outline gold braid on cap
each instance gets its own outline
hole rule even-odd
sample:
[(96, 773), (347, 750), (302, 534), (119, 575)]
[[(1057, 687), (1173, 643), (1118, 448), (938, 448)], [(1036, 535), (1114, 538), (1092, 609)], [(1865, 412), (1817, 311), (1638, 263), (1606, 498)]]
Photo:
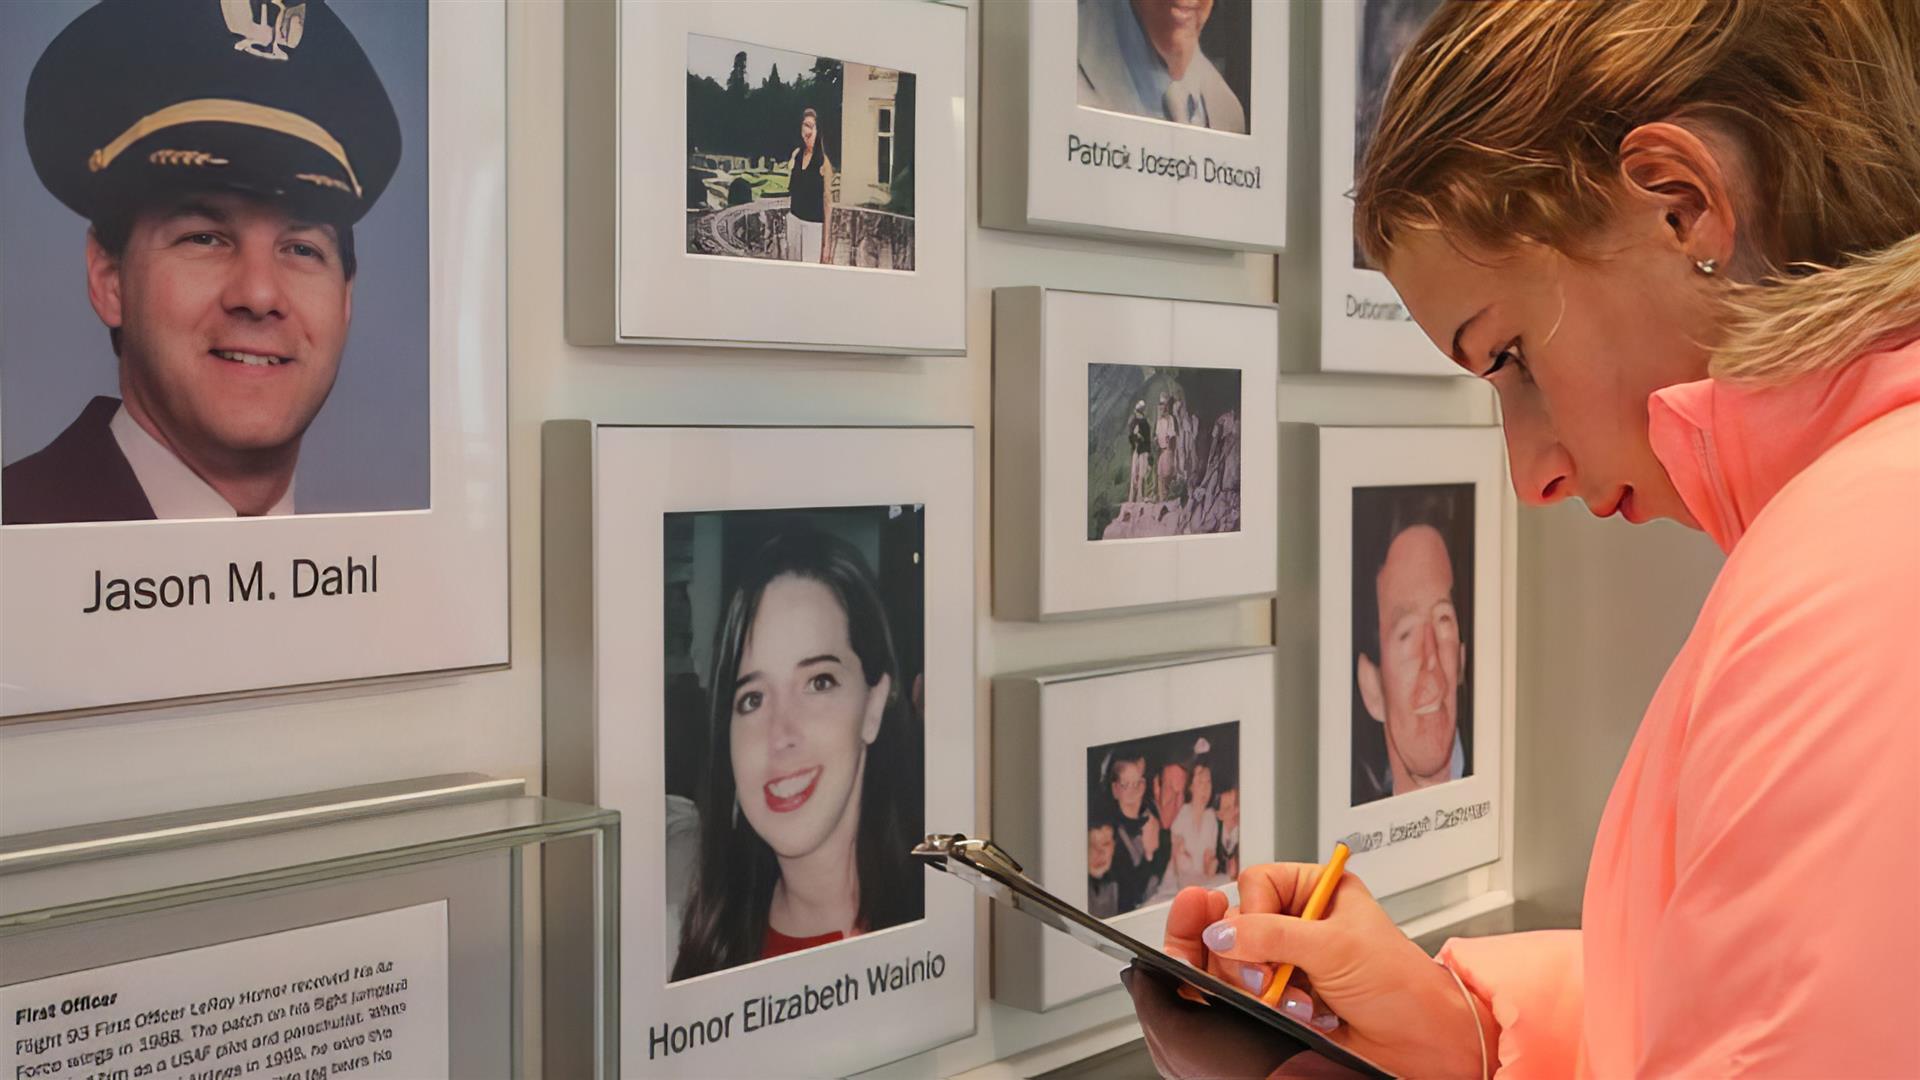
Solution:
[(203, 151), (168, 149), (157, 149), (148, 154), (148, 162), (157, 165), (214, 166), (230, 164), (228, 160)]
[(305, 141), (332, 157), (345, 170), (353, 195), (362, 196), (362, 190), (343, 147), (321, 126), (298, 114), (252, 103), (228, 99), (196, 99), (177, 103), (143, 117), (105, 146), (94, 151), (88, 159), (89, 171), (97, 173), (107, 168), (135, 142), (158, 131), (191, 123), (225, 123), (264, 129)]

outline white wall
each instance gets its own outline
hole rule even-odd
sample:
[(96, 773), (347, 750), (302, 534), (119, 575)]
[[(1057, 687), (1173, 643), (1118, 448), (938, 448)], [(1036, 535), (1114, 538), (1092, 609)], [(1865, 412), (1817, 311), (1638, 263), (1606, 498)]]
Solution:
[[(548, 418), (581, 417), (621, 422), (962, 423), (978, 427), (978, 795), (982, 828), (988, 823), (988, 680), (995, 673), (1188, 649), (1265, 644), (1272, 640), (1271, 604), (1246, 602), (1058, 625), (1002, 623), (988, 617), (991, 289), (1001, 285), (1041, 285), (1201, 299), (1262, 302), (1281, 300), (1287, 371), (1310, 370), (1315, 352), (1315, 189), (1317, 18), (1305, 9), (1294, 27), (1294, 188), (1289, 204), (1294, 248), (1280, 260), (970, 229), (969, 353), (965, 358), (904, 361), (655, 349), (570, 347), (563, 333), (563, 5), (555, 0), (513, 0), (509, 9), (509, 292), (512, 668), (506, 671), (409, 681), (377, 689), (322, 692), (0, 729), (0, 833), (14, 833), (195, 806), (458, 770), (526, 777), (537, 790), (541, 773), (539, 427)], [(1403, 380), (1283, 375), (1280, 419), (1343, 423), (1490, 423), (1494, 408), (1484, 388), (1465, 380)], [(981, 1008), (978, 1035), (886, 1071), (891, 1075), (946, 1075), (1129, 1013), (1118, 992), (1039, 1017), (987, 1001), (987, 919), (980, 917)], [(1545, 669), (1578, 673), (1583, 650), (1603, 651), (1639, 628), (1608, 617), (1620, 600), (1605, 569), (1585, 570), (1583, 629)], [(1590, 709), (1559, 711), (1563, 726), (1606, 713), (1590, 730), (1631, 730), (1614, 705), (1642, 696), (1646, 662), (1636, 661), (1617, 688), (1593, 696)], [(1410, 897), (1397, 913), (1407, 915), (1510, 880), (1505, 864)], [(1625, 573), (1647, 549), (1621, 547), (1609, 542), (1581, 547), (1580, 559)], [(1572, 527), (1528, 532), (1527, 558), (1558, 567), (1553, 546), (1586, 535)], [(1669, 609), (1676, 618), (1705, 567), (1697, 561), (1670, 564)], [(1567, 757), (1565, 774), (1589, 789), (1603, 781), (1585, 779), (1581, 757)], [(969, 73), (977, 70), (977, 12), (969, 31)], [(1314, 723), (1311, 716), (1287, 716), (1283, 731)]]

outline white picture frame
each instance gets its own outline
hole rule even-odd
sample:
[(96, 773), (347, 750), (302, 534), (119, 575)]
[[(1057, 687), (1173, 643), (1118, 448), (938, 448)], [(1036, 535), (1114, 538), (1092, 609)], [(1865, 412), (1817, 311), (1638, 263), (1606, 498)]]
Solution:
[(1384, 91), (1384, 79), (1392, 63), (1376, 55), (1373, 62), (1362, 64), (1362, 33), (1371, 25), (1380, 34), (1379, 17), (1393, 14), (1409, 0), (1358, 0), (1321, 6), (1321, 197), (1320, 201), (1321, 269), (1321, 371), (1424, 376), (1459, 376), (1463, 374), (1424, 334), (1382, 272), (1358, 265), (1353, 238), (1356, 126), (1363, 81)]
[[(855, 0), (741, 0), (724, 4), (668, 4), (624, 0), (568, 6), (568, 339), (577, 344), (662, 344), (904, 355), (962, 355), (966, 350), (966, 8), (940, 3), (871, 4)], [(697, 38), (803, 56), (787, 64), (824, 58), (915, 76), (911, 270), (791, 264), (774, 257), (719, 257), (689, 253), (688, 75)], [(846, 153), (869, 146), (851, 78), (843, 86)], [(836, 162), (842, 184), (835, 213), (846, 217), (858, 180), (849, 159)], [(769, 211), (769, 231), (785, 219)]]
[[(1276, 579), (1278, 314), (1272, 306), (1174, 300), (1025, 287), (995, 290), (994, 607), (1002, 619), (1051, 619), (1125, 608), (1146, 608), (1274, 592)], [(1189, 498), (1131, 500), (1131, 475), (1111, 500), (1112, 468), (1127, 469), (1128, 419), (1095, 407), (1095, 383), (1119, 366), (1139, 369), (1148, 397), (1191, 374), (1212, 384), (1237, 372), (1237, 528), (1216, 530), (1225, 519)], [(1151, 504), (1162, 521), (1188, 510), (1194, 533), (1130, 538), (1093, 538), (1095, 516), (1120, 518)], [(1195, 404), (1195, 457), (1184, 467), (1194, 486), (1218, 493), (1227, 483), (1208, 460), (1221, 417)], [(1118, 465), (1101, 459), (1090, 446), (1090, 426), (1107, 424), (1102, 454), (1121, 453)], [(1141, 399), (1147, 419), (1158, 428), (1159, 402)], [(1150, 456), (1158, 484), (1159, 449)]]
[(996, 0), (983, 6), (982, 142), (982, 182), (982, 224), (993, 227), (1239, 250), (1278, 251), (1287, 243), (1288, 61), (1293, 6), (1290, 0), (1216, 0), (1213, 19), (1225, 18), (1222, 7), (1239, 3), (1247, 20), (1244, 62), (1248, 68), (1244, 134), (1082, 104), (1079, 48), (1084, 5), (1060, 0)]
[[(974, 1031), (974, 896), (927, 879), (921, 918), (796, 952), (673, 979), (667, 892), (680, 832), (670, 822), (666, 758), (675, 752), (666, 716), (670, 523), (677, 517), (713, 518), (738, 512), (815, 513), (881, 508), (921, 515), (924, 532), (911, 564), (923, 585), (920, 649), (925, 683), (909, 678), (923, 703), (924, 831), (968, 831), (975, 821), (974, 744), (973, 431), (967, 428), (626, 427), (552, 420), (545, 429), (547, 656), (547, 791), (619, 810), (631, 850), (657, 853), (622, 861), (620, 1016), (624, 1076), (843, 1075), (872, 1068), (968, 1035)], [(848, 977), (858, 985), (854, 1000), (773, 1023), (761, 1000), (797, 997)], [(874, 994), (869, 973), (901, 965), (908, 983)], [(696, 569), (686, 595), (720, 591)], [(692, 637), (719, 641), (695, 614)], [(696, 846), (705, 811), (692, 827)]]
[[(279, 517), (9, 525), (0, 529), (0, 722), (406, 675), (503, 666), (509, 661), (506, 333), (506, 9), (500, 0), (431, 7), (427, 39), (428, 145), (405, 150), (433, 161), (428, 180), (431, 504), (427, 510), (305, 514)], [(115, 579), (152, 582), (158, 602), (142, 608), (85, 611)], [(336, 583), (353, 593), (320, 591), (318, 575), (328, 567), (341, 571)], [(167, 596), (210, 601), (167, 606)]]
[[(1175, 745), (1181, 734), (1233, 724), (1238, 730), (1232, 784), (1241, 802), (1238, 848), (1240, 868), (1271, 861), (1279, 855), (1275, 839), (1274, 652), (1264, 648), (1181, 655), (997, 678), (994, 683), (994, 838), (1046, 889), (1083, 910), (1088, 908), (1089, 832), (1097, 813), (1088, 785), (1089, 753), (1097, 748)], [(1045, 1011), (1117, 986), (1123, 964), (1009, 908), (994, 905), (993, 996), (997, 1001), (1032, 1011)], [(1157, 898), (1108, 919), (1116, 929), (1157, 947), (1162, 939), (1170, 901)], [(1207, 884), (1237, 896), (1234, 880), (1223, 872)]]
[[(1349, 866), (1377, 896), (1389, 896), (1498, 859), (1502, 814), (1504, 632), (1502, 621), (1504, 453), (1498, 428), (1326, 428), (1317, 430), (1317, 529), (1319, 681), (1318, 851), (1344, 840), (1353, 851)], [(1449, 614), (1457, 620), (1460, 655), (1453, 694), (1455, 735), (1449, 768), (1463, 770), (1457, 778), (1397, 794), (1363, 784), (1355, 752), (1380, 758), (1371, 774), (1381, 786), (1399, 765), (1387, 763), (1386, 731), (1417, 732), (1415, 713), (1435, 707), (1420, 697), (1433, 688), (1410, 677), (1403, 683), (1373, 655), (1384, 686), (1405, 686), (1404, 698), (1387, 688), (1378, 706), (1357, 689), (1363, 652), (1354, 596), (1380, 594), (1355, 586), (1356, 546), (1366, 546), (1368, 563), (1391, 556), (1396, 565), (1407, 566), (1397, 543), (1413, 525), (1429, 525), (1452, 567)], [(1356, 751), (1357, 733), (1374, 731), (1362, 723), (1378, 725), (1383, 741)], [(1443, 632), (1436, 630), (1434, 654), (1445, 649)], [(1459, 585), (1466, 572), (1473, 576), (1470, 590)], [(1435, 661), (1433, 671), (1448, 675), (1446, 664)], [(1392, 720), (1371, 716), (1377, 706)]]

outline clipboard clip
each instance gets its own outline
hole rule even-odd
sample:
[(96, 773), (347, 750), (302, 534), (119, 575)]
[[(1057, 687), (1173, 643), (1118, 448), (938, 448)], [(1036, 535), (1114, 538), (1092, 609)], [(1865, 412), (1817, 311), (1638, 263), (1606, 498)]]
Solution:
[(995, 899), (1012, 902), (1016, 893), (1005, 883), (1008, 878), (1025, 879), (1024, 869), (1007, 852), (989, 839), (976, 839), (956, 834), (928, 834), (925, 841), (913, 847), (911, 855), (929, 868), (951, 874), (966, 881)]

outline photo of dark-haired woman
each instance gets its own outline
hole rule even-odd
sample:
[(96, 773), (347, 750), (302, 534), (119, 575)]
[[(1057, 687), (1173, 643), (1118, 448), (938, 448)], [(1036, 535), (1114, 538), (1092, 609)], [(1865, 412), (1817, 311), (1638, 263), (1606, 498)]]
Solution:
[(830, 243), (834, 170), (819, 137), (819, 119), (815, 109), (807, 107), (801, 113), (799, 145), (793, 150), (789, 160), (789, 195), (787, 251), (791, 261), (831, 263)]
[[(698, 628), (709, 605), (714, 626), (704, 698), (704, 733), (669, 723), (669, 765), (693, 748), (706, 758), (696, 795), (701, 832), (692, 877), (680, 910), (678, 948), (669, 981), (691, 978), (917, 920), (923, 916), (923, 876), (907, 855), (924, 818), (920, 665), (920, 513), (918, 508), (867, 508), (674, 515), (702, 519), (686, 532), (689, 573), (684, 626)], [(681, 732), (705, 745), (675, 747)], [(677, 615), (669, 604), (670, 649)], [(670, 581), (674, 533), (669, 521)], [(896, 636), (895, 623), (915, 622)]]

